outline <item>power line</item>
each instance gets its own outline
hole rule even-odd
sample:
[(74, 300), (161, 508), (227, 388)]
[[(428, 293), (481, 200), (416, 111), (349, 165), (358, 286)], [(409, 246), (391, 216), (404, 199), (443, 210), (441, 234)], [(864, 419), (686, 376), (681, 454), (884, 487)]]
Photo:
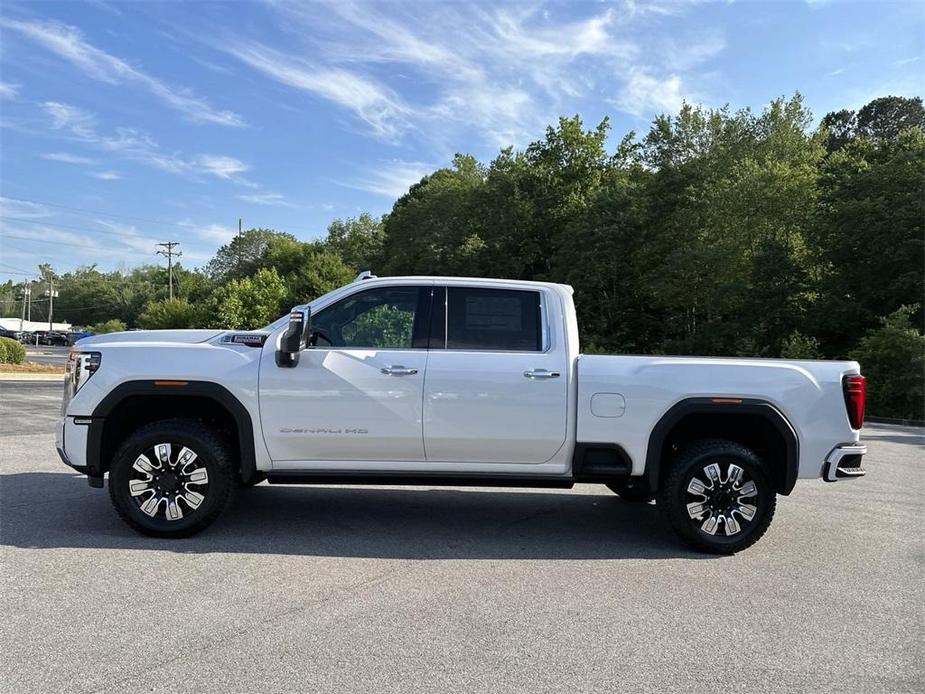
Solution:
[(0, 231), (0, 238), (7, 238), (21, 240), (29, 242), (53, 244), (58, 245), (65, 245), (78, 247), (86, 249), (94, 247), (84, 244), (54, 240), (41, 239), (37, 239), (21, 236), (9, 234), (3, 231)]
[(94, 234), (96, 233), (108, 234), (145, 240), (144, 237), (127, 231), (121, 231), (97, 229), (92, 229), (71, 225), (20, 218), (5, 216), (0, 214), (0, 220), (14, 221), (19, 223), (23, 223), (60, 228)]
[[(195, 230), (197, 225), (179, 223), (120, 214), (104, 212), (85, 208), (72, 207), (43, 201), (34, 199), (18, 198), (13, 198), (9, 197), (5, 199), (14, 201), (46, 206), (85, 214), (118, 219), (120, 218), (125, 219), (175, 227), (187, 230)], [(282, 231), (295, 235), (299, 235), (307, 237), (313, 237), (318, 236), (319, 231), (312, 231), (286, 228), (282, 228), (278, 231)]]
[(68, 206), (31, 199), (19, 198), (6, 198), (10, 200), (40, 205), (93, 215), (114, 218), (118, 218), (155, 224), (171, 226), (186, 229), (192, 228), (192, 225), (183, 224), (176, 222), (171, 222), (115, 213), (110, 213), (82, 208)]

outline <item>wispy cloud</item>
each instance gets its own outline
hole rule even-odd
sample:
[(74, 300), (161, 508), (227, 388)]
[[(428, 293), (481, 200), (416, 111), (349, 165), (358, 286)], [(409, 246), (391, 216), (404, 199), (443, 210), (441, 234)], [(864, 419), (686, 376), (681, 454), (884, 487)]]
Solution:
[(34, 219), (38, 218), (49, 217), (53, 215), (47, 206), (29, 201), (0, 196), (0, 217), (12, 217)]
[(226, 180), (239, 180), (238, 175), (246, 171), (250, 168), (242, 161), (233, 157), (214, 155), (201, 155), (194, 160), (193, 165), (202, 171)]
[(62, 152), (54, 152), (52, 153), (44, 153), (40, 155), (41, 158), (46, 160), (77, 165), (91, 165), (96, 163), (96, 160), (88, 157)]
[[(304, 3), (280, 1), (270, 5), (302, 47), (284, 49), (259, 42), (238, 40), (211, 44), (275, 80), (332, 102), (351, 111), (374, 137), (393, 142), (407, 138), (430, 139), (430, 150), (445, 153), (463, 132), (493, 147), (522, 144), (562, 113), (573, 112), (583, 99), (606, 93), (623, 95), (612, 102), (636, 115), (680, 103), (683, 88), (688, 97), (688, 73), (722, 52), (727, 44), (721, 31), (713, 30), (678, 38), (655, 39), (650, 50), (643, 51), (639, 34), (630, 24), (638, 17), (681, 13), (685, 8), (667, 3), (632, 3), (619, 7), (587, 8), (577, 13), (521, 5), (493, 7), (444, 3), (383, 5), (345, 0), (328, 3)], [(413, 79), (418, 89), (404, 88)]]
[(123, 177), (118, 172), (109, 170), (104, 170), (106, 171), (91, 172), (87, 175), (100, 180), (110, 181), (119, 180)]
[(196, 223), (188, 219), (178, 222), (179, 226), (185, 227), (195, 234), (203, 240), (211, 243), (226, 244), (232, 240), (236, 234), (236, 229), (229, 226), (214, 223), (205, 225)]
[(0, 17), (0, 26), (19, 33), (74, 65), (90, 78), (111, 84), (135, 84), (146, 90), (162, 102), (181, 113), (191, 121), (229, 126), (240, 126), (244, 124), (243, 119), (237, 114), (229, 110), (220, 110), (213, 107), (203, 98), (196, 96), (190, 89), (171, 86), (122, 60), (92, 45), (86, 41), (78, 28), (55, 21), (26, 21)]
[(846, 70), (843, 68), (837, 68), (827, 73), (828, 76), (837, 76), (843, 74)]
[(94, 114), (78, 107), (64, 103), (51, 101), (43, 103), (43, 108), (50, 117), (52, 128), (68, 133), (81, 142), (95, 146), (123, 157), (167, 172), (195, 177), (207, 175), (251, 187), (256, 185), (240, 175), (249, 169), (247, 164), (236, 158), (222, 155), (202, 154), (188, 158), (172, 153), (164, 153), (155, 141), (146, 134), (130, 128), (119, 128), (108, 134), (100, 132)]
[(301, 59), (297, 59), (256, 42), (230, 46), (229, 52), (251, 67), (284, 84), (316, 95), (348, 109), (368, 125), (377, 136), (391, 140), (407, 127), (406, 118), (409, 109), (398, 95), (383, 86), (343, 68), (327, 68)]
[(628, 76), (627, 82), (613, 102), (618, 108), (637, 117), (641, 117), (653, 111), (664, 112), (676, 112), (685, 100), (681, 78), (675, 74), (660, 79), (642, 70), (632, 70)]
[(900, 67), (918, 62), (921, 58), (921, 56), (914, 56), (908, 58), (900, 59), (893, 62), (894, 67)]
[(0, 81), (0, 98), (15, 99), (18, 97), (21, 86), (20, 84), (11, 83)]
[(260, 193), (240, 195), (237, 196), (237, 199), (257, 205), (295, 208), (297, 206), (286, 200), (284, 194), (276, 193), (269, 193)]
[(412, 185), (434, 170), (434, 166), (421, 162), (393, 160), (379, 163), (373, 170), (351, 182), (341, 184), (394, 199), (404, 195)]

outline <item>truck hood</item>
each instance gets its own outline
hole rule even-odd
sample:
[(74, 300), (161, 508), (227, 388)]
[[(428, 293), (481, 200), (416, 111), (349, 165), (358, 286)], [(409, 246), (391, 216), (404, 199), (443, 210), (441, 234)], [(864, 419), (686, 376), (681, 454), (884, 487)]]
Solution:
[(183, 330), (145, 330), (111, 333), (87, 337), (75, 342), (76, 346), (81, 348), (104, 343), (180, 343), (189, 344), (205, 342), (225, 332), (224, 330), (212, 329), (187, 329)]

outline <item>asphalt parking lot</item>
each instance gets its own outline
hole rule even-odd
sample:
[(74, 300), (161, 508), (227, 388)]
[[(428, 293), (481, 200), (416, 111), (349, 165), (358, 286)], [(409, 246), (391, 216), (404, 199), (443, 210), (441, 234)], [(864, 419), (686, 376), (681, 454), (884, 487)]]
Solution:
[(70, 349), (70, 347), (38, 345), (25, 345), (26, 349), (26, 361), (39, 364), (64, 366), (67, 360)]
[(0, 604), (0, 690), (6, 692), (243, 691), (398, 692), (756, 691), (919, 692), (925, 690), (923, 491), (925, 487), (925, 429), (879, 426), (866, 429), (868, 477), (847, 483), (802, 482), (792, 496), (781, 500), (770, 532), (752, 549), (733, 557), (700, 556), (681, 547), (659, 518), (655, 506), (624, 503), (603, 487), (582, 484), (570, 491), (259, 486), (240, 494), (232, 510), (203, 535), (181, 541), (141, 538), (118, 520), (104, 490), (94, 490), (60, 463), (54, 451), (52, 425), (60, 403), (61, 384), (2, 382), (0, 386), (0, 548), (3, 571)]

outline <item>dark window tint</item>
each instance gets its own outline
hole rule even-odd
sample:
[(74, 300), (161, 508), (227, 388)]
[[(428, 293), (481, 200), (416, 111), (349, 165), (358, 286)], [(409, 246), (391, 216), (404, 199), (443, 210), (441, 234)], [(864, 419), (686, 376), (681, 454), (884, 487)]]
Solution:
[(497, 289), (450, 287), (448, 291), (447, 308), (447, 349), (514, 351), (538, 351), (542, 350), (540, 318), (540, 296), (538, 292)]
[(343, 299), (312, 316), (312, 330), (321, 333), (317, 343), (317, 347), (390, 348), (411, 348), (420, 290), (416, 287), (386, 287), (357, 293)]

